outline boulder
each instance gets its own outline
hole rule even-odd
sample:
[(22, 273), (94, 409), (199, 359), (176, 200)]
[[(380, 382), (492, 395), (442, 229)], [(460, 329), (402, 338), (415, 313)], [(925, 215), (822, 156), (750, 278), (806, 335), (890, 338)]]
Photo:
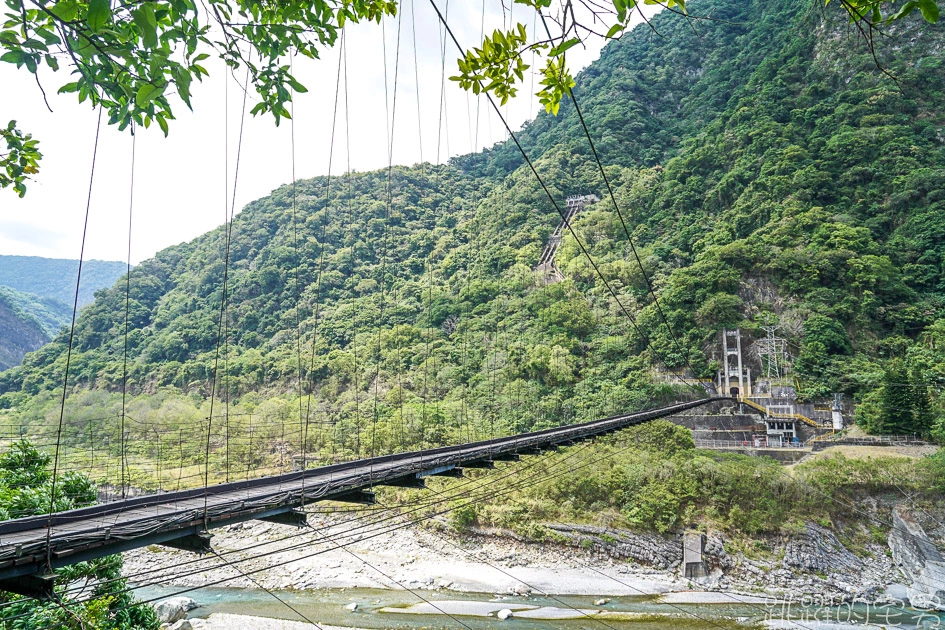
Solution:
[(352, 611), (352, 612), (357, 610), (358, 608), (358, 604), (356, 603), (349, 603), (349, 604), (345, 606), (345, 610)]
[(513, 616), (512, 610), (508, 609), (502, 609), (497, 612), (497, 618), (503, 621)]
[(175, 597), (159, 602), (155, 605), (155, 609), (159, 622), (163, 623), (172, 624), (186, 617), (187, 612), (198, 607), (198, 605), (193, 599), (186, 597)]
[(194, 628), (190, 621), (183, 619), (179, 620), (169, 627), (168, 630), (194, 630)]

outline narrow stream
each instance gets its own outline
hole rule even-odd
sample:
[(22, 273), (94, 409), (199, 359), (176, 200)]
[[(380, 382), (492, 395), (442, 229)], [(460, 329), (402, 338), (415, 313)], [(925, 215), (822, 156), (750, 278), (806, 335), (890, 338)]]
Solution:
[[(735, 604), (665, 604), (652, 597), (610, 597), (605, 604), (594, 605), (603, 598), (592, 596), (521, 597), (444, 591), (422, 591), (417, 593), (431, 603), (427, 604), (410, 592), (375, 589), (323, 589), (311, 591), (278, 591), (279, 596), (313, 621), (330, 625), (371, 629), (456, 628), (462, 627), (445, 613), (454, 616), (468, 627), (476, 630), (507, 625), (510, 630), (547, 630), (552, 628), (599, 630), (604, 627), (643, 630), (743, 629), (761, 624), (764, 620), (790, 618), (803, 625), (787, 626), (817, 630), (840, 627), (862, 628), (867, 622), (879, 627), (916, 628), (945, 628), (945, 616), (896, 607), (872, 607), (864, 605), (832, 607), (820, 607), (769, 603)], [(191, 618), (204, 618), (213, 613), (227, 613), (303, 621), (295, 613), (264, 591), (256, 589), (206, 587), (186, 594), (201, 606), (190, 613)], [(147, 599), (172, 596), (180, 587), (150, 586), (134, 591), (139, 599)], [(500, 609), (513, 609), (513, 617), (504, 622), (495, 617)], [(345, 609), (352, 604), (357, 604), (356, 611)]]

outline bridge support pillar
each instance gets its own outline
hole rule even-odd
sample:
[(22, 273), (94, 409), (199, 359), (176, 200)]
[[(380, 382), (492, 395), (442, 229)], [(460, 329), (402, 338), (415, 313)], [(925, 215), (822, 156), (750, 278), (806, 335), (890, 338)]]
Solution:
[(326, 497), (326, 500), (367, 505), (372, 505), (376, 504), (376, 498), (373, 492), (362, 490), (354, 490), (356, 491), (347, 492)]
[(700, 532), (686, 532), (683, 537), (683, 556), (684, 578), (699, 578), (706, 577), (707, 575), (703, 557), (705, 544), (705, 535)]
[(297, 510), (291, 510), (286, 512), (282, 512), (258, 518), (257, 520), (265, 521), (274, 523), (292, 525), (299, 528), (304, 527), (307, 523), (307, 513)]
[(194, 552), (200, 554), (209, 553), (212, 551), (210, 541), (213, 535), (206, 531), (198, 531), (198, 532), (162, 542), (161, 545), (178, 549)]
[(14, 593), (30, 597), (41, 600), (50, 600), (54, 598), (54, 590), (56, 575), (52, 572), (41, 574), (30, 574), (9, 579), (0, 580), (0, 590)]

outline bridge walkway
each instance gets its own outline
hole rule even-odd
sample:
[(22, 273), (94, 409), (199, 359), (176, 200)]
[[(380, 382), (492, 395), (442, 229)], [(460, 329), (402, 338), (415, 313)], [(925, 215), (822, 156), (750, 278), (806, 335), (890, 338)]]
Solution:
[(51, 593), (54, 578), (53, 569), (152, 544), (162, 544), (198, 551), (209, 551), (209, 529), (253, 519), (288, 521), (305, 517), (293, 510), (307, 503), (326, 499), (370, 503), (374, 496), (366, 490), (374, 486), (414, 484), (425, 476), (461, 473), (461, 466), (473, 467), (582, 440), (703, 405), (715, 399), (709, 398), (641, 412), (487, 441), (372, 458), (252, 480), (220, 484), (204, 488), (142, 497), (47, 515), (15, 519), (0, 523), (0, 589), (39, 596)]

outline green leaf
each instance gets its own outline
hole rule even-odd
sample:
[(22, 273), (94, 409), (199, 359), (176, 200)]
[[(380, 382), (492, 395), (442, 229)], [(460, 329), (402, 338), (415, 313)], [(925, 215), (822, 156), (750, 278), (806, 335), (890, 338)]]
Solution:
[(131, 11), (132, 17), (135, 23), (141, 31), (142, 43), (146, 48), (153, 48), (158, 45), (157, 26), (157, 22), (153, 8), (149, 2), (141, 5), (138, 9)]
[(939, 17), (940, 11), (937, 2), (934, 0), (918, 0), (919, 9), (926, 21), (933, 24), (937, 22)]
[(155, 99), (159, 97), (163, 92), (166, 86), (167, 85), (157, 86), (150, 83), (143, 83), (138, 89), (135, 98), (136, 105), (140, 108), (145, 108)]
[(914, 9), (918, 7), (918, 2), (914, 1), (910, 1), (905, 3), (899, 11), (894, 15), (889, 18), (890, 22), (899, 20), (904, 18), (911, 14)]
[(48, 48), (45, 43), (35, 39), (31, 38), (23, 42), (22, 45), (23, 47), (35, 50), (39, 50), (44, 52), (48, 52)]
[(575, 38), (577, 37), (567, 40), (554, 47), (549, 51), (548, 56), (553, 57), (557, 56), (563, 53), (580, 42), (579, 38)]
[(10, 63), (21, 64), (23, 57), (27, 55), (24, 52), (15, 50), (16, 51), (10, 51), (0, 56), (0, 61), (6, 62)]
[(108, 22), (111, 16), (110, 0), (90, 0), (88, 8), (87, 22), (92, 31), (96, 33), (100, 32)]
[(606, 38), (613, 38), (619, 33), (625, 30), (624, 25), (619, 23), (612, 26), (606, 34)]
[(62, 0), (51, 7), (50, 10), (55, 16), (64, 21), (70, 22), (75, 20), (79, 14), (79, 4), (74, 0)]
[(298, 93), (304, 93), (308, 92), (307, 88), (296, 80), (295, 78), (287, 75), (287, 80), (291, 87)]

